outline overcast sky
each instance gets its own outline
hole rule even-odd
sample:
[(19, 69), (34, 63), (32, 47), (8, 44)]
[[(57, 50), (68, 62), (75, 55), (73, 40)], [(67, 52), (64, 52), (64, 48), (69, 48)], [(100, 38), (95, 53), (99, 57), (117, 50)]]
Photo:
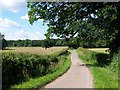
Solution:
[(47, 25), (42, 26), (44, 25), (43, 24), (42, 20), (40, 20), (36, 22), (32, 25), (29, 24), (27, 12), (28, 12), (28, 10), (26, 6), (26, 2), (25, 1), (27, 0), (0, 0), (0, 31), (4, 36), (5, 34), (5, 39), (8, 40), (26, 39), (30, 39), (35, 40), (43, 39), (45, 38), (44, 34), (46, 33), (48, 27), (47, 26)]

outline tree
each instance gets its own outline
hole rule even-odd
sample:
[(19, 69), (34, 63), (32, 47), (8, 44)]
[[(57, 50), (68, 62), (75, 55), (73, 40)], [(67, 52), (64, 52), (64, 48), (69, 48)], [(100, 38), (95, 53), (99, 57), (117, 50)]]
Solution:
[(50, 44), (49, 40), (45, 39), (43, 40), (45, 41), (43, 41), (41, 46), (46, 49), (50, 47), (50, 45), (48, 44)]
[(0, 44), (1, 48), (1, 49), (5, 49), (8, 45), (6, 40), (4, 38), (5, 36), (4, 35), (0, 33), (0, 42), (1, 46)]
[(109, 47), (111, 51), (111, 53), (116, 52), (117, 52), (117, 50), (120, 46), (120, 39), (119, 34), (120, 36), (120, 32), (119, 19), (120, 21), (119, 13), (120, 7), (119, 3), (97, 2), (96, 3), (92, 2), (77, 3), (75, 2), (62, 2), (58, 3), (52, 2), (28, 2), (27, 6), (29, 9), (28, 15), (30, 24), (33, 24), (35, 20), (36, 21), (43, 18), (44, 22), (49, 22), (48, 26), (49, 28), (46, 35), (48, 37), (53, 36), (54, 34), (61, 38), (64, 38), (69, 40), (75, 36), (76, 36), (80, 39), (83, 40), (86, 45), (91, 44), (89, 45), (94, 45), (94, 43), (97, 39), (98, 37), (100, 40), (104, 39), (104, 40)]

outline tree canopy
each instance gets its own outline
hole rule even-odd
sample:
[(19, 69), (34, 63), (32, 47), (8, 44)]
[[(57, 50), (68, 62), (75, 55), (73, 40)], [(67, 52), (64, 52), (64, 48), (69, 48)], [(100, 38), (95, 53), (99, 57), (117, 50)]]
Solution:
[[(36, 21), (40, 19), (43, 19), (45, 24), (45, 22), (48, 22), (48, 24), (47, 24), (49, 28), (47, 31), (46, 36), (48, 38), (52, 37), (54, 34), (61, 38), (64, 38), (70, 40), (70, 38), (76, 37), (80, 41), (82, 41), (93, 44), (94, 42), (94, 41), (99, 39), (100, 40), (104, 39), (111, 50), (111, 51), (116, 52), (118, 48), (120, 45), (120, 39), (119, 34), (120, 36), (120, 30), (119, 21), (120, 19), (119, 14), (120, 6), (118, 2), (78, 2), (55, 2), (29, 2), (28, 1), (27, 6), (29, 9), (28, 13), (29, 19), (30, 24), (32, 24)], [(93, 43), (91, 43), (92, 41)]]

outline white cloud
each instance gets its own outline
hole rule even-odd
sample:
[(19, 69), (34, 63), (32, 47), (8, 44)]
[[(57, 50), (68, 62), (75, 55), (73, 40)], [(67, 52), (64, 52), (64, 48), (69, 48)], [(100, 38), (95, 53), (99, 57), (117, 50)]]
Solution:
[(24, 40), (27, 39), (34, 40), (38, 40), (45, 39), (45, 37), (42, 33), (38, 32), (28, 32), (24, 30), (21, 30), (16, 32), (15, 31), (14, 36), (10, 34), (6, 36), (6, 39), (9, 40), (16, 40), (20, 39)]
[(21, 19), (25, 20), (29, 20), (28, 14), (26, 12), (25, 16), (21, 16)]
[(36, 40), (45, 39), (44, 33), (38, 32), (31, 32), (26, 30), (22, 30), (24, 29), (16, 22), (7, 18), (1, 18), (0, 16), (0, 31), (4, 36), (5, 34), (5, 39), (8, 40), (13, 40), (24, 39), (22, 40), (27, 39)]
[(5, 9), (11, 11), (15, 13), (19, 11), (20, 9), (24, 8), (26, 3), (21, 3), (23, 2), (27, 2), (24, 0), (1, 0), (0, 3), (0, 8)]
[(8, 32), (4, 31), (0, 32), (4, 35), (5, 35), (5, 39), (8, 40), (16, 40), (20, 39), (23, 40), (27, 39), (34, 40), (38, 40), (45, 39), (45, 38), (44, 34), (40, 33), (39, 31), (35, 32), (29, 32), (25, 30), (20, 30), (14, 31), (9, 29), (9, 30), (6, 31)]
[(1, 18), (0, 16), (0, 24), (1, 30), (5, 30), (11, 28), (9, 27), (16, 28), (21, 28), (21, 26), (16, 22), (7, 18)]

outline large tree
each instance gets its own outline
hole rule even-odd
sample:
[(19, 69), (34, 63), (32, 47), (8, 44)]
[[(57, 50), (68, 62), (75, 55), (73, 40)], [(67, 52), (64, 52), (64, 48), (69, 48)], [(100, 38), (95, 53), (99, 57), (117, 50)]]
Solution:
[(120, 36), (120, 32), (119, 19), (120, 21), (119, 13), (120, 7), (119, 3), (101, 2), (60, 2), (59, 3), (55, 2), (28, 2), (27, 6), (29, 9), (28, 14), (29, 18), (29, 22), (32, 24), (36, 21), (43, 18), (44, 22), (48, 22), (48, 26), (49, 28), (47, 32), (46, 37), (48, 38), (54, 35), (54, 34), (58, 36), (59, 37), (69, 39), (75, 36), (84, 41), (90, 43), (88, 42), (94, 41), (98, 39), (104, 39), (112, 52), (116, 52), (120, 45), (120, 39), (119, 34)]
[(7, 46), (8, 45), (6, 40), (4, 38), (5, 36), (4, 35), (0, 33), (0, 47), (1, 45), (0, 49), (5, 49)]

